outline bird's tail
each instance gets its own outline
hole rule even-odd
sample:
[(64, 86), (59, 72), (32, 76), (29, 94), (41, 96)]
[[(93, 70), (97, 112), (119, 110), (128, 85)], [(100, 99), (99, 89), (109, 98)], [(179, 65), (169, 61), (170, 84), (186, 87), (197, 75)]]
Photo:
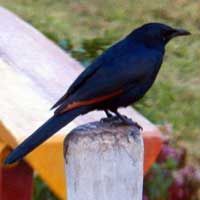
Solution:
[(83, 114), (89, 111), (87, 107), (79, 107), (79, 108), (72, 110), (71, 110), (64, 114), (60, 115), (54, 115), (39, 128), (30, 136), (26, 139), (15, 149), (11, 152), (5, 160), (4, 163), (6, 164), (10, 164), (14, 162), (23, 158), (23, 157), (34, 149), (62, 128), (74, 119), (79, 115)]

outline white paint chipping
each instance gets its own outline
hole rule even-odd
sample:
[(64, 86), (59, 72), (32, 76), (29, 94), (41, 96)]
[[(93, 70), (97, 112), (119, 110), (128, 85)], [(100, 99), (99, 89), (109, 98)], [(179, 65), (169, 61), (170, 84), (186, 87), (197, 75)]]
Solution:
[[(68, 200), (142, 200), (143, 174), (143, 142), (138, 130), (133, 127), (123, 126), (113, 126), (106, 124), (96, 123), (92, 124), (86, 125), (72, 131), (65, 141), (65, 152), (67, 179)], [(130, 134), (133, 133), (134, 137)]]

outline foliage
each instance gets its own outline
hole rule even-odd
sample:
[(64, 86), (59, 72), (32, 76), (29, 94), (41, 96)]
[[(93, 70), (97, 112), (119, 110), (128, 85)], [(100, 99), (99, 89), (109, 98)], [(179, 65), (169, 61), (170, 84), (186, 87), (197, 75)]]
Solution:
[(166, 142), (163, 146), (160, 154), (157, 161), (153, 166), (149, 173), (145, 176), (144, 183), (144, 189), (143, 200), (197, 200), (197, 193), (200, 187), (200, 175), (198, 170), (191, 166), (187, 166), (185, 161), (186, 157), (186, 150), (180, 146), (175, 148), (171, 146), (169, 142)]
[(94, 58), (101, 54), (104, 50), (108, 48), (108, 46), (112, 43), (112, 39), (110, 38), (96, 38), (92, 39), (83, 39), (79, 48), (75, 49), (71, 51), (72, 56), (81, 62), (84, 66), (88, 66), (92, 62)]
[(50, 191), (45, 183), (37, 176), (35, 176), (34, 181), (34, 188), (33, 199), (36, 200), (57, 200), (56, 196)]

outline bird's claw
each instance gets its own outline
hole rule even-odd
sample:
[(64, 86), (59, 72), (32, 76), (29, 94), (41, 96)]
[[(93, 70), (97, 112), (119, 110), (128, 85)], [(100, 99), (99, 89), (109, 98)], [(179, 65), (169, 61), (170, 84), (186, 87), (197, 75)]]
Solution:
[(116, 121), (117, 117), (115, 116), (111, 116), (113, 117), (108, 117), (100, 119), (100, 122), (104, 123), (108, 123), (111, 122)]
[(142, 131), (143, 131), (143, 127), (136, 122), (133, 122), (134, 126), (135, 126)]
[(143, 128), (136, 122), (135, 122), (131, 119), (126, 116), (123, 115), (122, 117), (124, 118), (120, 118), (117, 116), (110, 117), (104, 118), (103, 118), (99, 121), (102, 123), (111, 123), (117, 125), (117, 124), (122, 125), (134, 126), (141, 130), (143, 130)]
[(141, 126), (136, 122), (135, 122), (131, 119), (126, 116), (123, 116), (123, 121), (121, 118), (122, 123), (126, 125), (129, 125), (134, 126), (141, 130), (143, 130), (143, 127)]

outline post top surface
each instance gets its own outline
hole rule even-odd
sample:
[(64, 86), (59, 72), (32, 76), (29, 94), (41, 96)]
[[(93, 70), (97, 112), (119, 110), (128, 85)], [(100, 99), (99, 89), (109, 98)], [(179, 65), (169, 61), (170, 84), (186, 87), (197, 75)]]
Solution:
[(118, 140), (124, 138), (128, 139), (129, 137), (133, 137), (134, 140), (137, 140), (137, 138), (141, 137), (141, 132), (139, 128), (135, 125), (126, 125), (122, 124), (119, 120), (115, 119), (111, 119), (113, 120), (101, 121), (97, 121), (89, 123), (79, 126), (71, 131), (65, 138), (64, 145), (65, 155), (68, 150), (69, 142), (78, 143), (79, 139), (88, 138), (90, 138), (92, 141), (100, 139), (103, 140), (106, 138), (115, 138)]

